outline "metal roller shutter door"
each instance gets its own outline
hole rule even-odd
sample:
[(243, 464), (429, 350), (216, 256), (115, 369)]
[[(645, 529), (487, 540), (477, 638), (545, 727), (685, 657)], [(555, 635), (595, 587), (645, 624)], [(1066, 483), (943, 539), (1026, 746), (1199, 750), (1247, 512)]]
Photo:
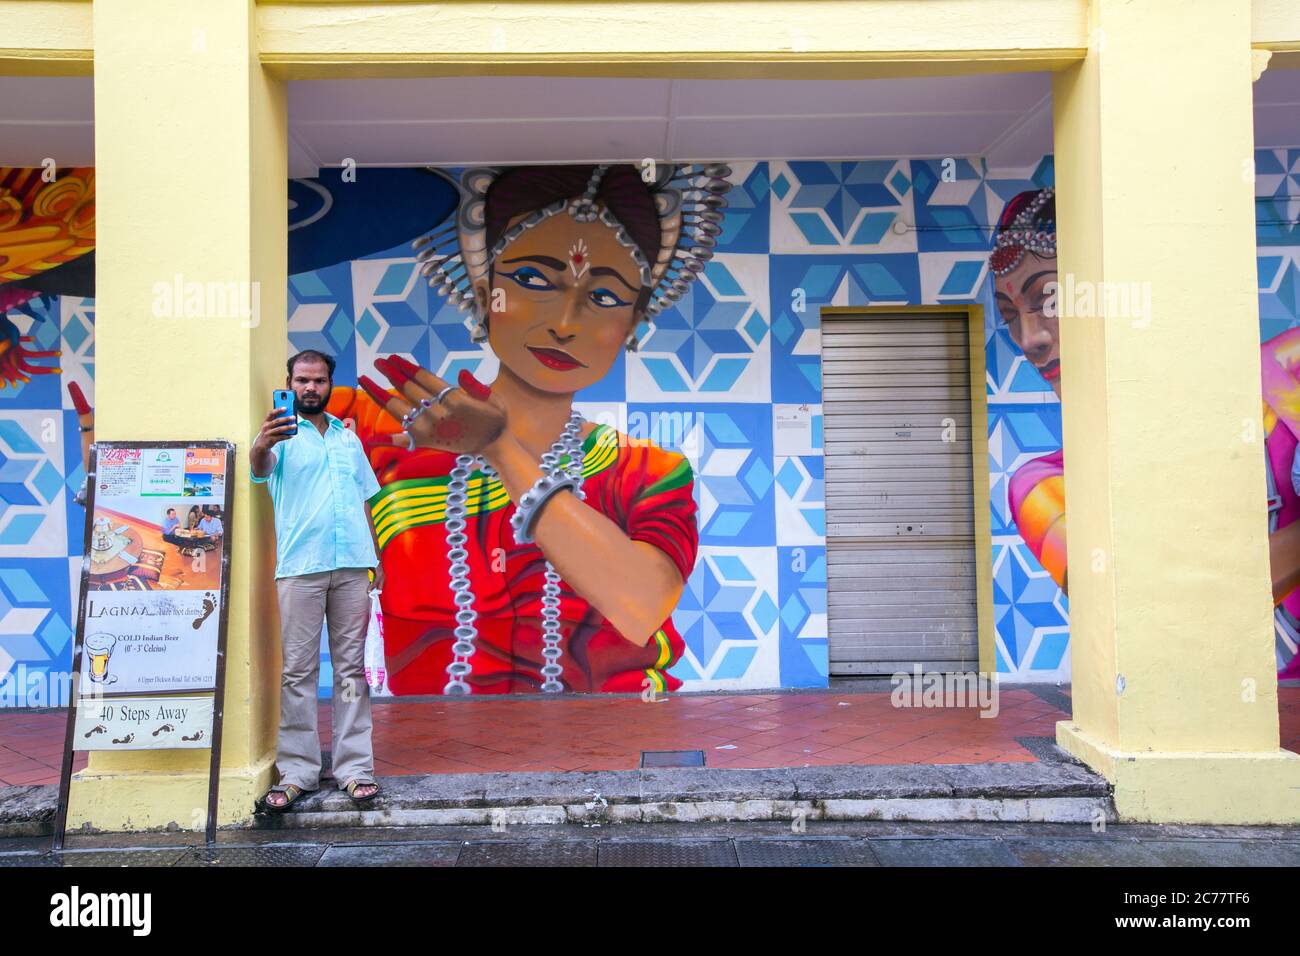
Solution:
[[(967, 320), (964, 315), (910, 313), (896, 316), (836, 316), (823, 319), (822, 334), (830, 670), (832, 674), (890, 674), (920, 664), (925, 671), (970, 671), (978, 668), (977, 601), (974, 538), (970, 388)], [(943, 441), (946, 420), (951, 419), (952, 441)]]

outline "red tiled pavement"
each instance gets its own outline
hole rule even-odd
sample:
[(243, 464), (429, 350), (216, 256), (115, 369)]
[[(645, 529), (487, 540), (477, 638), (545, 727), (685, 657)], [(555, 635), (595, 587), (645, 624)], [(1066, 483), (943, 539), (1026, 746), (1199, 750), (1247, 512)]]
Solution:
[[(0, 785), (54, 784), (58, 782), (62, 759), (66, 720), (66, 711), (35, 711), (0, 709)], [(76, 754), (74, 760), (74, 770), (81, 770), (86, 764), (86, 755)]]
[[(635, 769), (642, 750), (704, 750), (708, 767), (749, 768), (844, 764), (1031, 762), (1037, 758), (1015, 741), (1018, 736), (1054, 737), (1056, 721), (1069, 716), (1027, 689), (1002, 690), (997, 718), (981, 718), (976, 709), (895, 709), (888, 693), (842, 694), (836, 692), (682, 695), (663, 697), (650, 704), (635, 697), (576, 696), (554, 699), (528, 697), (463, 700), (427, 699), (379, 702), (374, 706), (376, 771), (380, 775), (490, 771)], [(0, 784), (57, 783), (65, 721), (63, 712), (0, 711)], [(1300, 752), (1300, 687), (1280, 687), (1283, 747)], [(320, 723), (324, 747), (329, 743), (329, 704), (322, 701)], [(84, 766), (83, 754), (73, 766)]]

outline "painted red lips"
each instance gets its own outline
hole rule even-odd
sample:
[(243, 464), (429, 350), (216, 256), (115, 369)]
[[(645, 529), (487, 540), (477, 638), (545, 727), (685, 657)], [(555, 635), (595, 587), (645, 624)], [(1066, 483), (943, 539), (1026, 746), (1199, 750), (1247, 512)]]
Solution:
[(567, 353), (557, 349), (528, 347), (530, 352), (545, 366), (554, 370), (565, 371), (586, 366), (575, 358)]

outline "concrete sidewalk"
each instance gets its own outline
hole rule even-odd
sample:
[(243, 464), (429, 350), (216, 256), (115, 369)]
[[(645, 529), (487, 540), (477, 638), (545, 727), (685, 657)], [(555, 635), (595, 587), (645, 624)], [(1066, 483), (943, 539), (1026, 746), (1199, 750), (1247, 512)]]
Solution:
[[(330, 781), (283, 813), (258, 813), (252, 826), (264, 829), (482, 825), (638, 824), (681, 821), (698, 822), (848, 820), (954, 821), (967, 820), (1079, 823), (1114, 822), (1115, 816), (1108, 781), (1062, 752), (1049, 738), (1022, 738), (1021, 746), (1037, 758), (1027, 762), (950, 765), (855, 765), (754, 769), (688, 767), (549, 773), (429, 774), (379, 778), (384, 792), (371, 804), (359, 808)], [(57, 797), (55, 786), (0, 788), (0, 836), (40, 835), (51, 831)]]

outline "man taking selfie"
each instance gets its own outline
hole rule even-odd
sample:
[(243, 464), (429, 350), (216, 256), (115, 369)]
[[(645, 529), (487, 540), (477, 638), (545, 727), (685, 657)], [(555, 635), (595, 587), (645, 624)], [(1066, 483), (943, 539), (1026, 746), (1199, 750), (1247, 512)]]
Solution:
[(283, 664), (277, 761), (279, 781), (262, 799), (263, 808), (278, 813), (320, 785), (321, 749), (317, 724), (317, 685), (319, 673), (319, 637), (326, 618), (333, 673), (332, 766), (335, 779), (357, 804), (371, 800), (380, 792), (373, 773), (371, 705), (363, 664), (371, 587), (382, 587), (382, 575), (368, 500), (380, 490), (359, 438), (325, 410), (332, 388), (333, 358), (312, 349), (289, 358), (287, 387), (294, 393), (294, 409), (272, 408), (252, 445), (250, 455), (252, 481), (268, 485), (274, 506), (277, 554), (275, 574), (279, 601)]

